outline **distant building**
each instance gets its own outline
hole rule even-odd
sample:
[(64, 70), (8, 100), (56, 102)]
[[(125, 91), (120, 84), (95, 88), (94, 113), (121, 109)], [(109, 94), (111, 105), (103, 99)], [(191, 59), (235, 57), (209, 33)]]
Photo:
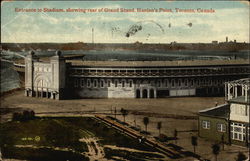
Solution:
[(217, 45), (218, 43), (218, 41), (212, 41), (212, 44)]
[(227, 103), (222, 105), (207, 109), (199, 111), (199, 136), (202, 137), (219, 142), (222, 142), (222, 140), (226, 143), (235, 144), (245, 146), (250, 146), (250, 127), (249, 123), (250, 115), (249, 116), (250, 110), (250, 101), (249, 97), (250, 85), (250, 78), (243, 79), (227, 82), (225, 84), (225, 96)]

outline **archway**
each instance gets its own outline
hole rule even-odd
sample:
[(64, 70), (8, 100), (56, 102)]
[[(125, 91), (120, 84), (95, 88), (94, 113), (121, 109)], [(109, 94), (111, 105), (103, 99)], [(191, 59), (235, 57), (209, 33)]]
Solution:
[(150, 89), (150, 98), (154, 98), (155, 97), (154, 94), (154, 90), (152, 89)]
[(140, 90), (138, 88), (136, 91), (136, 98), (140, 98), (141, 97), (140, 94)]
[(143, 90), (143, 94), (142, 98), (147, 98), (148, 94), (148, 93), (147, 89), (145, 89)]

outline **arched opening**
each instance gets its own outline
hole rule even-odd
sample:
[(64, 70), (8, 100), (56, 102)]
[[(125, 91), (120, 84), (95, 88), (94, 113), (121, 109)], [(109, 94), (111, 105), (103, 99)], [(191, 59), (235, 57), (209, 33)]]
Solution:
[(140, 94), (140, 90), (138, 88), (136, 91), (136, 98), (140, 98), (141, 97)]
[(51, 92), (48, 92), (48, 98), (51, 98)]
[(150, 89), (150, 98), (154, 98), (155, 97), (154, 94), (154, 90), (152, 89)]
[(143, 92), (143, 97), (141, 98), (147, 98), (148, 94), (147, 89), (144, 89)]

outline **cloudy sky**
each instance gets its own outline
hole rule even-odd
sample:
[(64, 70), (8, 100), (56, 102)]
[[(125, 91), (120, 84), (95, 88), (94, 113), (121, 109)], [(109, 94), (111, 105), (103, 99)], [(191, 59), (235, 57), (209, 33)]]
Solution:
[[(149, 2), (135, 1), (131, 2), (125, 1), (106, 1), (102, 2), (92, 1), (77, 1), (73, 2), (65, 1), (56, 1), (52, 2), (48, 1), (43, 2), (27, 1), (18, 2), (10, 1), (1, 3), (1, 42), (16, 42), (20, 43), (31, 42), (75, 42), (79, 41), (86, 42), (92, 42), (92, 27), (94, 30), (94, 42), (100, 42), (112, 43), (114, 42), (127, 43), (139, 41), (146, 43), (169, 43), (174, 41), (181, 42), (210, 42), (214, 40), (224, 41), (227, 35), (231, 41), (235, 39), (240, 42), (249, 42), (249, 3), (242, 1), (232, 1), (228, 2), (218, 1), (198, 1), (194, 2), (190, 1), (187, 2), (183, 1), (179, 2), (173, 1), (159, 1)], [(66, 9), (70, 8), (75, 9), (99, 9), (104, 8), (113, 9), (122, 8), (131, 9), (135, 8), (150, 9), (160, 9), (158, 8), (172, 9), (173, 12), (156, 12), (142, 13), (136, 12), (128, 13), (114, 12), (116, 13), (107, 12), (85, 13), (55, 12), (15, 12), (15, 8), (38, 9), (49, 8)], [(195, 11), (199, 8), (206, 9), (214, 9), (215, 13), (177, 13), (174, 8), (187, 9), (194, 9)], [(141, 30), (127, 38), (126, 34), (133, 25), (142, 26)]]

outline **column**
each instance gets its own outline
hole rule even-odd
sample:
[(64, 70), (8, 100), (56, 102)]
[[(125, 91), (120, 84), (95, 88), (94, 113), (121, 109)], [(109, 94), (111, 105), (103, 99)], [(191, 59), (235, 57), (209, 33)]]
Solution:
[(246, 85), (244, 91), (245, 89), (245, 100), (247, 103), (248, 99), (248, 95), (247, 90), (248, 92), (248, 87)]
[(236, 97), (235, 96), (235, 85), (233, 83), (232, 88), (233, 89), (232, 98)]
[(230, 91), (230, 84), (228, 82), (228, 86), (227, 91), (228, 89), (227, 96), (227, 100), (231, 99), (230, 98), (230, 94), (231, 96)]
[(38, 97), (38, 88), (36, 88), (36, 97)]
[(144, 90), (140, 89), (140, 98), (143, 98), (143, 91)]
[(147, 98), (150, 98), (150, 89), (147, 89)]
[(46, 98), (48, 98), (48, 88), (46, 88)]
[(235, 97), (237, 97), (237, 84), (235, 87)]
[[(228, 86), (226, 82), (225, 84), (225, 100), (227, 100), (228, 99), (227, 94), (227, 88)], [(218, 94), (219, 92), (219, 87), (218, 89)]]
[(156, 90), (157, 89), (154, 89), (154, 98), (158, 98), (157, 97), (156, 93), (157, 95)]

